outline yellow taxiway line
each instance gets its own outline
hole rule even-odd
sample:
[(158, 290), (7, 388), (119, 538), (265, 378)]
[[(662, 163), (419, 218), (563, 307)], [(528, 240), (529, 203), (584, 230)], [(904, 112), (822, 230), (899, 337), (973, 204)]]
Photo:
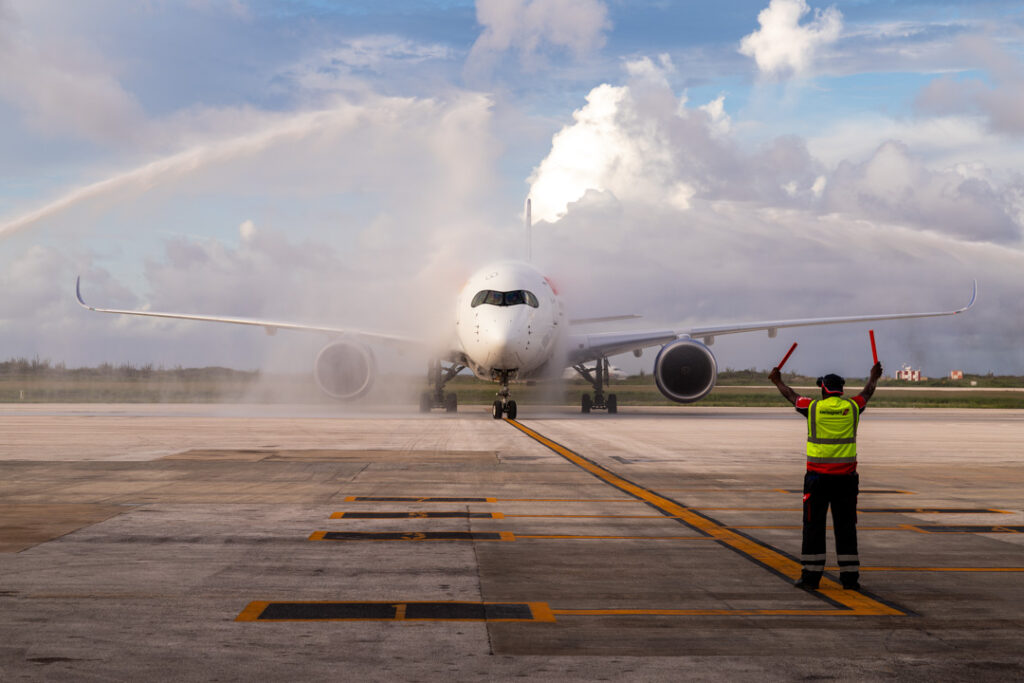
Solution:
[[(636, 484), (584, 457), (514, 420), (506, 419), (509, 424), (577, 466), (610, 485), (644, 502), (670, 517), (676, 518), (680, 521), (781, 576), (793, 580), (800, 576), (802, 566), (797, 561), (677, 502)], [(816, 593), (847, 610), (838, 612), (847, 615), (867, 616), (871, 615), (906, 616), (906, 612), (855, 590), (845, 590), (836, 581), (824, 576)]]

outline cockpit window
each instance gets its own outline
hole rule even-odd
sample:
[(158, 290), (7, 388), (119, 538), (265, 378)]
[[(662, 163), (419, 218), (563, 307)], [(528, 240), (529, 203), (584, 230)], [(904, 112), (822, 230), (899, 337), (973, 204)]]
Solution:
[(470, 306), (474, 308), (483, 304), (487, 304), (497, 306), (505, 306), (528, 305), (535, 308), (539, 307), (539, 302), (537, 298), (533, 293), (526, 290), (517, 290), (506, 292), (502, 292), (491, 290), (480, 290), (473, 298)]

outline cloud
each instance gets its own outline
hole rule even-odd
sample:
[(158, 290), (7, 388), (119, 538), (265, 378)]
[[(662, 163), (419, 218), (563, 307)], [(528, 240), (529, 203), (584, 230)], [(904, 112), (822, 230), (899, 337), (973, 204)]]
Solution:
[(69, 137), (95, 142), (125, 144), (144, 119), (142, 108), (133, 96), (125, 90), (115, 75), (115, 71), (92, 47), (72, 38), (22, 30), (18, 16), (10, 9), (0, 5), (0, 100), (8, 102), (20, 112), (25, 124), (49, 137)]
[(912, 225), (974, 240), (1004, 242), (1018, 242), (1021, 238), (1024, 221), (1017, 205), (1024, 193), (1024, 178), (1002, 185), (994, 181), (983, 167), (962, 164), (947, 170), (932, 170), (916, 158), (905, 144), (891, 141), (881, 145), (871, 157), (862, 163), (842, 162), (832, 175), (824, 199), (824, 210)]
[(981, 117), (993, 132), (1015, 136), (1024, 135), (1024, 61), (1004, 50), (988, 36), (975, 34), (962, 37), (956, 42), (957, 51), (970, 63), (982, 68), (988, 76), (986, 80), (948, 75), (939, 77), (930, 82), (915, 98), (915, 106), (919, 112), (930, 114), (969, 114)]
[[(676, 98), (665, 76), (671, 62), (660, 67), (647, 58), (626, 65), (631, 78), (622, 86), (603, 84), (590, 91), (585, 106), (573, 114), (573, 122), (554, 135), (550, 152), (530, 177), (535, 217), (554, 222), (589, 191), (607, 194), (622, 201), (664, 204), (686, 210), (696, 200), (748, 201), (764, 207), (799, 208), (818, 214), (841, 213), (853, 218), (908, 225), (973, 240), (1019, 243), (1024, 235), (1024, 176), (994, 170), (975, 162), (928, 163), (927, 157), (899, 139), (881, 139), (864, 158), (858, 145), (854, 159), (840, 157), (831, 168), (811, 154), (806, 141), (796, 136), (781, 136), (751, 149), (732, 136), (723, 96), (699, 107), (689, 107), (685, 98)], [(918, 131), (913, 144), (936, 140), (933, 133)], [(940, 139), (947, 142), (956, 138), (949, 132)]]
[(677, 136), (695, 133), (704, 145), (717, 147), (708, 127), (714, 116), (703, 110), (688, 109), (672, 92), (665, 75), (672, 63), (665, 57), (658, 66), (648, 58), (627, 62), (626, 68), (631, 77), (629, 86), (599, 85), (586, 96), (587, 104), (573, 114), (573, 122), (554, 135), (550, 152), (532, 173), (530, 191), (537, 220), (554, 221), (566, 212), (568, 204), (581, 198), (589, 190), (608, 192), (621, 199), (667, 200), (674, 206), (686, 208), (698, 189), (694, 183), (695, 177), (687, 171), (687, 150), (678, 146)]
[(380, 71), (382, 67), (397, 63), (416, 64), (431, 60), (445, 60), (453, 58), (454, 50), (448, 46), (437, 43), (422, 43), (394, 35), (367, 35), (349, 41), (344, 45), (331, 51), (329, 56), (331, 61), (341, 64)]
[(566, 213), (568, 205), (591, 191), (606, 192), (623, 201), (663, 202), (685, 210), (695, 197), (789, 202), (793, 196), (809, 193), (824, 170), (809, 156), (803, 142), (796, 138), (779, 138), (751, 155), (743, 152), (729, 135), (729, 117), (725, 111), (723, 95), (700, 107), (688, 107), (686, 97), (676, 97), (666, 79), (673, 66), (665, 56), (658, 64), (647, 58), (626, 63), (629, 82), (624, 86), (600, 85), (587, 94), (587, 104), (573, 114), (573, 121), (554, 136), (549, 154), (534, 171), (530, 179), (535, 217), (553, 222)]
[(394, 34), (371, 34), (343, 40), (338, 44), (314, 51), (297, 62), (280, 69), (274, 78), (276, 89), (292, 90), (299, 98), (307, 101), (318, 96), (351, 93), (365, 94), (372, 91), (364, 78), (386, 76), (392, 86), (399, 82), (407, 91), (418, 92), (417, 85), (422, 86), (424, 80), (434, 86), (434, 78), (426, 77), (428, 65), (441, 65), (452, 62), (460, 55), (452, 47), (440, 43), (418, 41)]
[(474, 43), (467, 60), (467, 68), (474, 73), (485, 72), (493, 66), (502, 53), (513, 51), (517, 53), (522, 64), (531, 69), (539, 65), (539, 55), (551, 50), (564, 50), (579, 58), (603, 46), (605, 41), (604, 33), (611, 28), (606, 5), (598, 0), (477, 0), (477, 20), (484, 30)]
[(760, 72), (770, 77), (801, 76), (808, 72), (819, 49), (834, 42), (839, 38), (842, 28), (842, 13), (833, 6), (825, 10), (815, 9), (814, 20), (801, 26), (800, 21), (810, 10), (805, 0), (771, 0), (769, 6), (758, 14), (760, 28), (742, 39), (739, 50), (741, 54), (754, 58)]

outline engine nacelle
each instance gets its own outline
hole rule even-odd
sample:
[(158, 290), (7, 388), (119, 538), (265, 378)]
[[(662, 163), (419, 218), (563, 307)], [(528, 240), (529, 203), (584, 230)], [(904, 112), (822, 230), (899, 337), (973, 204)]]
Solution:
[(653, 373), (658, 388), (664, 396), (677, 403), (693, 403), (705, 397), (714, 387), (717, 376), (717, 365), (715, 357), (706, 345), (691, 339), (680, 339), (663, 346), (655, 360)]
[(376, 365), (374, 355), (370, 349), (360, 344), (350, 341), (336, 341), (323, 348), (317, 356), (314, 367), (315, 380), (322, 391), (333, 398), (344, 400), (355, 399), (365, 394), (372, 386), (376, 376)]

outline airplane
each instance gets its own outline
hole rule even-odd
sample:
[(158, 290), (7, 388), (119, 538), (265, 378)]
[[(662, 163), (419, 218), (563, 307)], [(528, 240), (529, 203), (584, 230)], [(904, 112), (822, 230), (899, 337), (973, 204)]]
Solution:
[[(518, 381), (557, 379), (570, 367), (592, 385), (594, 394), (582, 393), (580, 407), (583, 414), (596, 410), (617, 413), (617, 395), (605, 392), (609, 377), (609, 357), (632, 351), (638, 358), (646, 347), (660, 347), (654, 362), (653, 373), (657, 387), (666, 398), (684, 405), (702, 400), (715, 386), (718, 364), (710, 348), (717, 336), (765, 330), (771, 339), (783, 328), (956, 315), (973, 307), (978, 293), (976, 280), (968, 305), (952, 311), (878, 314), (766, 321), (669, 329), (608, 331), (593, 333), (573, 332), (572, 327), (640, 317), (634, 314), (580, 319), (568, 318), (563, 301), (551, 281), (529, 262), (502, 261), (488, 264), (470, 277), (458, 296), (454, 332), (449, 348), (431, 360), (428, 376), (428, 390), (421, 395), (419, 407), (423, 413), (438, 407), (456, 413), (458, 401), (455, 393), (445, 392), (445, 385), (466, 367), (480, 379), (498, 382), (499, 389), (492, 405), (492, 418), (517, 418), (517, 402), (512, 399), (509, 384)], [(262, 327), (271, 335), (279, 329), (323, 333), (334, 338), (319, 352), (314, 363), (314, 378), (320, 389), (330, 397), (342, 400), (358, 399), (371, 389), (378, 369), (371, 344), (380, 343), (424, 345), (422, 340), (343, 327), (319, 326), (260, 319), (105, 308), (88, 305), (82, 298), (80, 276), (75, 284), (78, 303), (88, 310), (104, 313), (214, 322)]]

